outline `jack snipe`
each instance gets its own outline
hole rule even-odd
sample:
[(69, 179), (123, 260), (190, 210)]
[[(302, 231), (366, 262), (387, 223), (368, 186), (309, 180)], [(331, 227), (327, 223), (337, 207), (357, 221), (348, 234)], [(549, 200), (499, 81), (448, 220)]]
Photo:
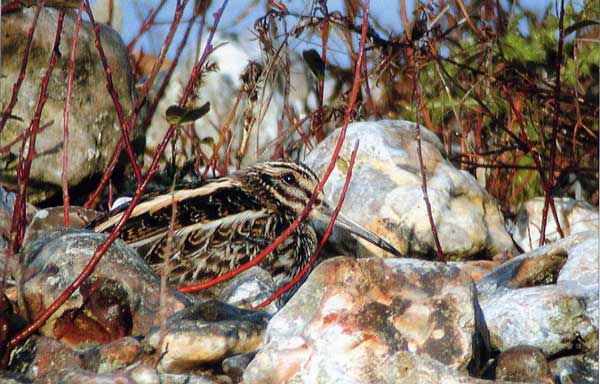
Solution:
[[(170, 269), (169, 281), (177, 286), (194, 284), (214, 278), (238, 267), (254, 258), (291, 224), (307, 204), (319, 180), (313, 172), (303, 165), (285, 162), (266, 162), (250, 167), (230, 176), (202, 181), (198, 184), (177, 189), (174, 193), (177, 205), (172, 254), (167, 254), (167, 237), (171, 214), (171, 191), (152, 196), (137, 204), (120, 237), (138, 250), (152, 266), (159, 267), (166, 257), (170, 257)], [(303, 221), (286, 240), (261, 262), (260, 266), (269, 271), (279, 285), (289, 282), (308, 262), (318, 243), (315, 231), (309, 223)], [(397, 250), (379, 237), (340, 215), (335, 224), (393, 254), (400, 255)], [(333, 210), (320, 193), (307, 219), (329, 222)], [(96, 231), (109, 231), (116, 225), (123, 213), (116, 212), (90, 225)]]

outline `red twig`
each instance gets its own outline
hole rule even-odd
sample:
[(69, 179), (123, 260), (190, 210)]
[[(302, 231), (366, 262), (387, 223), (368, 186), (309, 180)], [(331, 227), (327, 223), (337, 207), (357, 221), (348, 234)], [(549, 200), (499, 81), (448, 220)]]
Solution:
[(313, 253), (307, 264), (302, 269), (292, 280), (280, 288), (270, 297), (258, 305), (252, 308), (254, 310), (265, 307), (275, 300), (290, 289), (301, 280), (303, 276), (307, 273), (314, 263), (325, 245), (331, 234), (337, 217), (340, 211), (344, 201), (352, 174), (352, 171), (358, 149), (359, 142), (357, 141), (352, 152), (344, 185), (342, 191), (327, 228), (317, 248)]
[[(168, 130), (156, 153), (147, 176), (139, 186), (130, 204), (117, 224), (106, 240), (97, 247), (94, 254), (84, 269), (77, 277), (70, 286), (66, 288), (52, 304), (31, 324), (12, 338), (8, 343), (6, 355), (17, 345), (28, 337), (46, 322), (52, 315), (81, 285), (92, 273), (104, 254), (117, 237), (119, 236), (126, 222), (129, 218), (137, 204), (140, 200), (147, 186), (157, 169), (158, 162), (162, 154), (174, 131), (175, 125), (171, 125)], [(199, 68), (203, 65), (209, 52), (211, 47), (211, 42), (226, 4), (228, 0), (224, 0), (223, 6), (215, 13), (215, 25), (208, 39), (206, 48), (200, 61), (196, 66), (198, 70), (193, 72), (179, 106), (183, 106), (189, 97), (193, 84), (197, 79), (199, 73)]]
[(140, 168), (136, 161), (129, 137), (129, 132), (132, 130), (125, 118), (122, 106), (119, 100), (117, 91), (114, 86), (112, 79), (112, 70), (107, 60), (102, 46), (100, 32), (100, 25), (96, 23), (88, 0), (85, 0), (85, 8), (90, 20), (90, 22), (94, 28), (96, 45), (106, 76), (106, 87), (113, 101), (122, 132), (122, 136), (124, 140), (126, 151), (132, 166), (138, 185), (142, 183), (142, 178)]
[[(17, 143), (21, 141), (27, 136), (28, 132), (29, 131), (24, 131), (9, 143), (2, 147), (0, 147), (0, 153), (5, 153), (9, 152), (11, 147)], [(40, 126), (38, 130), (38, 134), (43, 132), (46, 128), (54, 124), (54, 120), (51, 120), (46, 123)]]
[[(159, 89), (143, 123), (142, 126), (148, 126), (150, 123), (160, 100), (169, 82), (173, 72), (178, 62), (180, 56), (188, 40), (190, 32), (196, 18), (196, 15), (188, 24), (180, 44), (177, 49), (176, 54)], [(108, 165), (105, 170), (98, 185), (94, 191), (89, 197), (84, 207), (89, 208), (92, 206), (104, 188), (117, 164), (124, 145), (123, 137), (121, 138)], [(161, 50), (161, 55), (164, 50), (165, 54), (172, 40), (167, 40), (171, 34), (171, 29)], [(139, 107), (138, 103), (143, 100), (142, 94), (146, 88), (146, 84), (151, 84), (146, 82), (142, 91), (138, 97), (134, 111), (137, 111)], [(160, 68), (162, 61), (160, 55), (157, 63), (154, 65)], [(129, 122), (133, 125), (136, 117), (132, 117)], [(154, 66), (152, 71), (154, 72)]]
[[(165, 59), (168, 50), (171, 44), (179, 25), (184, 12), (185, 7), (187, 6), (188, 0), (182, 2), (178, 0), (175, 11), (173, 20), (158, 57), (154, 64), (150, 74), (144, 84), (136, 100), (130, 120), (130, 124), (133, 125), (140, 108), (144, 101), (146, 96), (150, 89)], [(190, 28), (193, 26), (195, 18), (194, 18), (189, 22)]]
[(63, 151), (62, 174), (63, 210), (64, 208), (64, 225), (68, 227), (70, 223), (69, 206), (70, 200), (68, 187), (68, 154), (69, 132), (68, 127), (69, 113), (72, 97), (74, 74), (74, 66), (79, 36), (79, 32), (82, 21), (83, 4), (83, 0), (80, 0), (78, 15), (75, 26), (72, 46), (69, 61), (68, 77), (67, 86), (67, 91), (63, 116)]
[(132, 51), (134, 46), (144, 33), (148, 31), (154, 23), (156, 17), (166, 2), (165, 0), (162, 0), (156, 8), (156, 10), (150, 9), (147, 17), (143, 21), (138, 32), (137, 33), (127, 46), (128, 52)]
[(363, 9), (363, 23), (361, 36), (359, 53), (356, 65), (353, 85), (348, 104), (344, 118), (344, 123), (329, 164), (321, 180), (315, 189), (307, 205), (287, 229), (280, 234), (274, 241), (252, 260), (222, 275), (210, 280), (196, 285), (179, 288), (179, 291), (189, 293), (194, 292), (211, 287), (229, 279), (258, 264), (289, 236), (308, 215), (318, 195), (327, 181), (335, 166), (336, 161), (344, 141), (346, 132), (352, 113), (354, 109), (360, 85), (362, 60), (364, 60), (365, 53), (364, 49), (367, 31), (368, 21), (368, 7), (369, 1), (366, 0)]
[[(546, 196), (551, 196), (552, 192), (552, 187), (545, 176), (544, 169), (542, 162), (541, 156), (538, 151), (535, 150), (533, 144), (529, 138), (523, 120), (522, 116), (515, 104), (509, 89), (505, 87), (504, 91), (507, 97), (510, 107), (514, 114), (520, 129), (522, 140), (526, 147), (528, 153), (529, 153), (540, 176), (540, 180)], [(553, 198), (548, 200), (559, 234), (564, 237), (562, 229), (559, 222)]]
[[(42, 80), (41, 88), (39, 98), (33, 118), (23, 139), (20, 152), (20, 158), (17, 168), (17, 177), (19, 190), (15, 202), (10, 234), (10, 247), (13, 252), (17, 252), (21, 245), (24, 236), (26, 215), (26, 208), (27, 188), (32, 161), (35, 156), (35, 145), (37, 134), (39, 129), (41, 116), (48, 97), (47, 91), (50, 78), (57, 61), (57, 55), (65, 12), (65, 7), (58, 14), (57, 29), (53, 49), (50, 58), (48, 68)], [(23, 162), (23, 158), (26, 141), (28, 144), (27, 156)]]
[[(555, 183), (555, 176), (554, 174), (556, 162), (557, 136), (559, 124), (560, 98), (561, 88), (561, 68), (562, 54), (564, 42), (564, 0), (561, 0), (561, 5), (559, 19), (559, 35), (557, 55), (555, 64), (556, 70), (556, 79), (554, 93), (552, 121), (552, 135), (551, 142), (550, 165), (550, 169), (548, 177), (548, 184), (553, 187)], [(539, 246), (545, 245), (545, 236), (548, 214), (548, 209), (552, 195), (546, 192), (545, 196), (540, 233)], [(562, 239), (565, 237), (559, 222), (555, 218), (558, 231)]]
[[(421, 188), (423, 193), (423, 197), (426, 207), (436, 251), (438, 258), (441, 262), (445, 263), (446, 261), (439, 239), (428, 195), (427, 184), (427, 170), (423, 161), (422, 152), (421, 130), (419, 117), (420, 115), (418, 109), (416, 112), (416, 127), (417, 151), (419, 162), (422, 179)], [(413, 92), (416, 100), (422, 100), (420, 92), (418, 79), (419, 71), (417, 65), (414, 66), (415, 71), (413, 79)], [(416, 58), (415, 63), (416, 65)]]
[(14, 11), (23, 7), (24, 7), (23, 3), (20, 1), (13, 1), (1, 7), (1, 9), (0, 13), (4, 14)]
[[(38, 19), (45, 0), (40, 0), (37, 6), (32, 23), (29, 29), (22, 62), (18, 77), (13, 87), (11, 98), (7, 107), (3, 113), (0, 122), (0, 133), (1, 133), (18, 99), (18, 94), (23, 80), (24, 80), (28, 63), (31, 46)], [(3, 8), (2, 10), (3, 14), (5, 11)]]
[[(315, 113), (314, 128), (314, 132), (317, 142), (321, 142), (324, 138), (323, 133), (323, 118), (324, 110), (323, 112), (324, 98), (324, 88), (325, 70), (323, 72), (318, 80), (318, 106), (317, 113)], [(324, 22), (320, 25), (321, 35), (321, 59), (325, 65), (327, 62), (327, 47), (329, 32), (328, 12), (326, 6), (326, 2), (323, 2), (323, 8), (326, 15)]]
[(225, 143), (226, 134), (229, 130), (230, 125), (234, 118), (240, 102), (244, 91), (240, 90), (234, 102), (234, 104), (225, 123), (221, 129), (217, 142), (212, 149), (212, 155), (210, 159), (207, 163), (204, 171), (202, 175), (205, 179), (211, 166), (214, 172), (217, 169), (219, 157), (218, 154), (221, 147)]
[(381, 115), (377, 109), (375, 104), (373, 100), (373, 97), (371, 92), (368, 73), (367, 62), (365, 59), (363, 62), (363, 75), (365, 86), (365, 91), (367, 103), (371, 111), (374, 115), (376, 119), (381, 119)]

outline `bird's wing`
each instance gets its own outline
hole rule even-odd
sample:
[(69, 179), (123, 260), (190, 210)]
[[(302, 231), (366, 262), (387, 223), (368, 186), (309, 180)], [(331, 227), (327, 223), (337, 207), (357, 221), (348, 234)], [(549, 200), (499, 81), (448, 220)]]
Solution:
[[(123, 229), (120, 237), (135, 247), (140, 247), (157, 241), (168, 232), (172, 214), (172, 200), (176, 201), (176, 213), (174, 230), (180, 230), (225, 219), (229, 216), (249, 212), (260, 211), (262, 207), (259, 200), (254, 196), (243, 189), (237, 180), (229, 178), (222, 178), (209, 181), (196, 186), (155, 195), (139, 203), (134, 209)], [(92, 223), (89, 227), (98, 232), (106, 232), (112, 230), (122, 218), (126, 207), (122, 211), (112, 213), (107, 216)]]
[[(171, 241), (166, 234), (150, 248), (144, 257), (159, 271), (165, 257), (170, 254), (169, 269), (170, 281), (178, 286), (189, 285), (209, 280), (237, 268), (253, 259), (287, 228), (289, 222), (276, 215), (271, 215), (264, 211), (247, 211), (241, 214), (230, 215), (226, 220), (218, 220), (208, 223), (195, 225), (195, 228), (180, 228), (175, 231)], [(288, 278), (293, 272), (299, 237), (294, 232), (259, 264), (276, 278)]]

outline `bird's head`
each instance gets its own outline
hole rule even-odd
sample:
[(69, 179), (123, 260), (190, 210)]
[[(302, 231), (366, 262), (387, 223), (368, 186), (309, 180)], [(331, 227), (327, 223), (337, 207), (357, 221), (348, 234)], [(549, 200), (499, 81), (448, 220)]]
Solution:
[[(310, 199), (320, 180), (313, 171), (303, 164), (278, 161), (272, 161), (257, 164), (245, 170), (244, 175), (253, 192), (260, 198), (264, 206), (287, 216), (292, 220), (300, 214), (308, 204)], [(335, 225), (360, 237), (395, 255), (400, 256), (400, 252), (384, 240), (343, 215), (338, 214)], [(317, 196), (308, 217), (309, 220), (329, 223), (333, 213), (332, 207), (325, 199), (322, 190)]]

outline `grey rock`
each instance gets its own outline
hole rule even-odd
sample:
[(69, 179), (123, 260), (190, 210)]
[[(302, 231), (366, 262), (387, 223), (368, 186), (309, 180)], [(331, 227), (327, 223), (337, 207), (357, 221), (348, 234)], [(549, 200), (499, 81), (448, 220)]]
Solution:
[(518, 346), (509, 349), (501, 353), (497, 358), (496, 375), (496, 379), (523, 382), (551, 382), (550, 369), (546, 358), (542, 352), (537, 348), (529, 346)]
[(598, 357), (596, 353), (595, 355), (578, 355), (562, 357), (556, 359), (550, 362), (550, 367), (555, 384), (570, 384), (574, 383), (579, 384), (598, 384), (599, 371)]
[(208, 363), (218, 362), (229, 356), (255, 351), (263, 339), (264, 331), (270, 316), (262, 312), (254, 312), (237, 308), (214, 300), (210, 300), (195, 305), (178, 312), (168, 319), (166, 332), (162, 335), (159, 328), (154, 328), (146, 339), (146, 343), (157, 350), (162, 337), (161, 352), (161, 359), (158, 367), (161, 372), (170, 373), (183, 373), (191, 369), (196, 369)]
[(161, 384), (161, 379), (159, 374), (157, 370), (151, 366), (142, 364), (137, 365), (128, 371), (130, 377), (134, 380), (136, 384)]
[(68, 384), (78, 384), (82, 383), (97, 384), (135, 384), (135, 382), (130, 378), (128, 374), (124, 372), (102, 373), (97, 373), (77, 368), (68, 368), (55, 373), (44, 376), (35, 381), (36, 383), (43, 384), (51, 384), (55, 383)]
[[(160, 310), (160, 281), (141, 257), (121, 240), (116, 240), (101, 259), (91, 276), (82, 285), (50, 318), (39, 330), (43, 335), (58, 338), (74, 346), (115, 340), (127, 335), (145, 335), (152, 326), (158, 323)], [(95, 252), (96, 248), (106, 239), (108, 235), (75, 229), (45, 231), (36, 239), (25, 244), (22, 250), (20, 271), (17, 275), (18, 301), (21, 314), (30, 320), (37, 318), (74, 280), (79, 275)], [(190, 301), (186, 296), (173, 290), (167, 290), (165, 313), (172, 313), (188, 305)], [(88, 325), (78, 331), (78, 324)]]
[(255, 353), (245, 353), (228, 357), (223, 360), (221, 364), (224, 373), (231, 377), (234, 382), (238, 382), (241, 381), (243, 373), (249, 364), (255, 356)]
[[(417, 155), (416, 124), (406, 121), (381, 120), (376, 122), (358, 122), (349, 125), (337, 165), (324, 189), (325, 197), (331, 201), (338, 201), (347, 173), (346, 167), (355, 143), (361, 141), (342, 213), (368, 229), (381, 236), (409, 257), (430, 258), (435, 257), (434, 245), (421, 188), (421, 174)], [(427, 170), (428, 194), (441, 245), (449, 260), (467, 260), (483, 254), (490, 257), (498, 253), (514, 250), (512, 241), (504, 228), (502, 215), (492, 198), (469, 173), (455, 168), (444, 156), (442, 144), (433, 133), (421, 126), (421, 133), (424, 163)], [(330, 160), (333, 149), (339, 135), (339, 128), (318, 145), (307, 157), (305, 161), (318, 175), (322, 175)], [(357, 255), (381, 255), (381, 251), (360, 240)], [(351, 241), (334, 232), (333, 240), (340, 244), (350, 244), (342, 249), (344, 254), (354, 253)]]
[(35, 380), (45, 376), (55, 374), (59, 371), (65, 369), (84, 368), (84, 362), (83, 356), (60, 341), (55, 339), (43, 336), (33, 336), (24, 343), (16, 348), (12, 354), (9, 369), (14, 372), (18, 372), (29, 380)]
[[(565, 236), (587, 231), (598, 231), (599, 216), (597, 208), (586, 202), (576, 200), (566, 197), (554, 198), (554, 203), (561, 228)], [(544, 203), (544, 197), (538, 197), (528, 201), (523, 204), (518, 213), (514, 224), (510, 229), (511, 234), (516, 243), (525, 251), (529, 251), (538, 247), (541, 228), (542, 214)], [(559, 240), (560, 237), (554, 217), (549, 208), (545, 233), (545, 238), (551, 242)]]
[(227, 376), (219, 375), (221, 376), (190, 374), (160, 374), (161, 383), (178, 384), (231, 384), (231, 380)]
[(582, 299), (560, 286), (552, 285), (518, 289), (496, 297), (481, 303), (490, 334), (491, 343), (494, 348), (503, 351), (509, 348), (523, 344), (528, 344), (542, 349), (545, 354), (550, 355), (578, 347), (580, 338), (589, 342), (598, 337), (596, 329), (586, 315), (586, 308)]
[[(501, 351), (522, 344), (528, 344), (539, 348), (547, 355), (573, 350), (587, 352), (597, 351), (598, 319), (598, 266), (597, 259), (598, 241), (596, 232), (582, 232), (565, 238), (510, 260), (477, 282), (478, 297), (489, 329), (493, 347)], [(557, 257), (566, 257), (566, 262), (554, 265), (561, 266), (554, 283), (541, 280), (537, 284), (522, 286), (514, 282), (522, 283), (526, 280), (519, 279), (525, 269), (533, 269), (537, 265), (553, 265), (544, 261)]]
[(6, 372), (0, 372), (0, 382), (4, 384), (28, 384), (32, 381), (28, 379), (22, 375), (16, 374), (17, 373), (8, 372), (4, 371)]
[[(95, 44), (95, 35), (90, 23), (84, 21), (80, 30), (73, 93), (69, 121), (69, 147), (68, 182), (70, 186), (76, 185), (89, 176), (102, 171), (108, 163), (122, 133), (112, 99), (106, 88), (106, 78)], [(39, 201), (51, 193), (50, 189), (42, 187), (43, 183), (60, 186), (62, 169), (63, 112), (66, 95), (65, 80), (68, 76), (68, 65), (76, 17), (68, 12), (64, 20), (63, 31), (59, 48), (61, 54), (49, 82), (48, 99), (40, 120), (42, 125), (53, 122), (38, 133), (35, 146), (36, 156), (31, 166), (30, 187), (38, 186)], [(9, 119), (0, 136), (0, 143), (11, 143), (28, 128), (38, 100), (41, 81), (47, 69), (57, 27), (58, 9), (46, 7), (41, 11), (34, 36), (26, 74), (20, 90), (13, 114), (21, 119)], [(29, 7), (2, 16), (2, 52), (0, 94), (7, 96), (2, 98), (2, 111), (6, 108), (21, 66), (27, 35), (35, 13), (35, 7)], [(118, 33), (101, 23), (101, 38), (106, 57), (111, 67), (114, 86), (126, 115), (131, 109), (136, 95), (126, 47)], [(17, 140), (16, 144), (11, 146), (9, 152), (0, 156), (0, 181), (15, 183), (15, 170), (11, 159), (18, 155), (21, 141)]]
[[(36, 238), (41, 234), (39, 233), (52, 229), (65, 228), (64, 223), (64, 207), (58, 206), (38, 210), (33, 214), (26, 229), (24, 240), (24, 243)], [(82, 228), (84, 227), (93, 220), (101, 215), (99, 212), (81, 207), (75, 206), (69, 206), (69, 227), (74, 228)]]
[[(221, 288), (215, 294), (219, 300), (240, 308), (250, 309), (260, 304), (271, 297), (277, 290), (277, 284), (269, 273), (260, 267), (253, 267), (236, 276), (226, 283), (225, 287)], [(282, 307), (282, 300), (278, 299), (273, 302), (264, 308), (267, 313), (274, 314)]]

